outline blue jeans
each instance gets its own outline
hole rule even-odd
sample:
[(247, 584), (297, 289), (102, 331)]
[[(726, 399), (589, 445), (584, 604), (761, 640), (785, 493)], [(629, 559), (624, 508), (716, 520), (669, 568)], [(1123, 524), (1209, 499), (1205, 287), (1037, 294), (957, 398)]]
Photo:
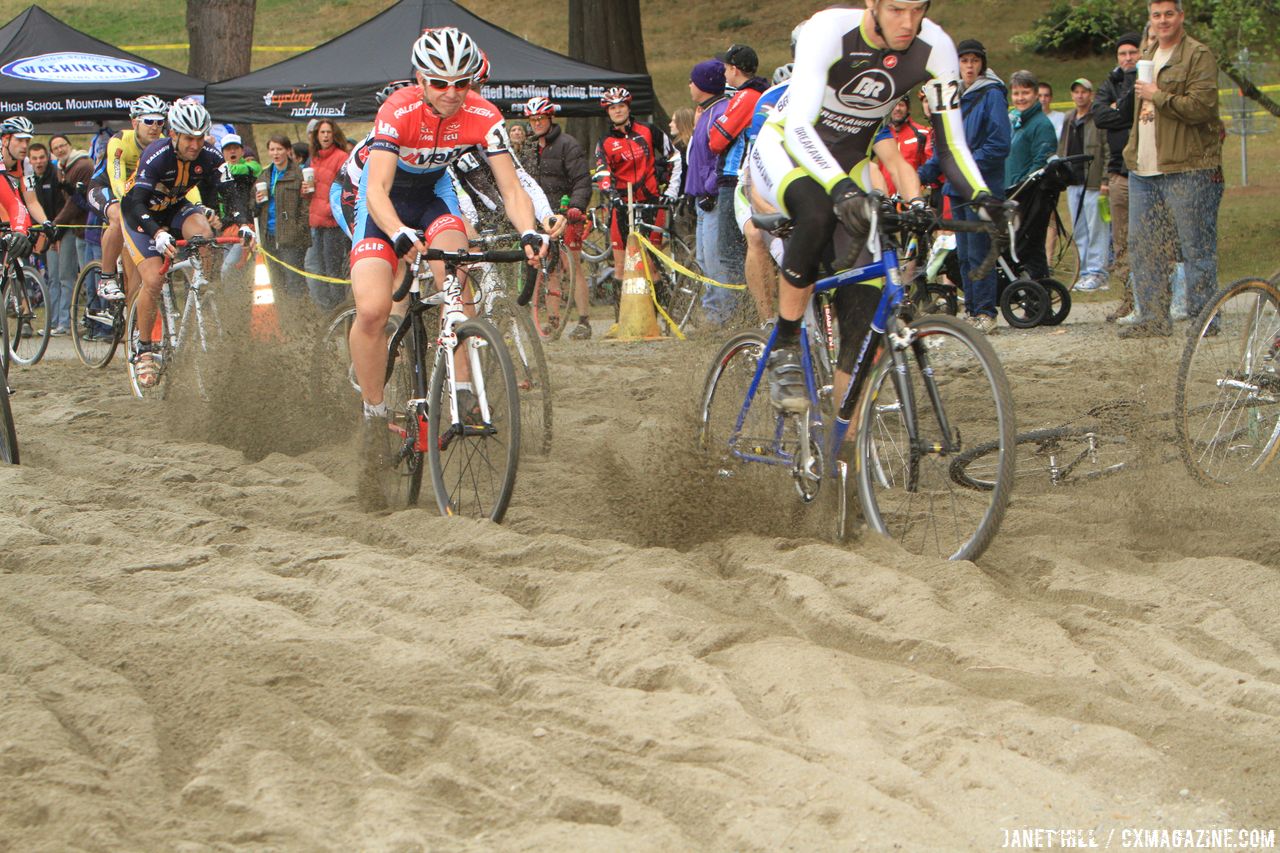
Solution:
[(1129, 250), (1137, 309), (1143, 320), (1163, 324), (1169, 323), (1171, 274), (1179, 246), (1185, 266), (1188, 316), (1196, 316), (1218, 287), (1217, 227), (1218, 213), (1224, 187), (1219, 170), (1196, 170), (1154, 176), (1143, 176), (1131, 173), (1129, 179)]
[[(312, 245), (306, 260), (308, 273), (334, 278), (346, 278), (348, 274), (346, 264), (351, 248), (350, 241), (338, 227), (317, 227), (311, 229)], [(306, 279), (312, 299), (322, 311), (329, 311), (341, 304), (349, 295), (349, 285), (326, 282), (314, 279)]]
[(68, 329), (70, 325), (70, 314), (72, 295), (76, 278), (79, 272), (79, 261), (80, 253), (78, 249), (79, 238), (67, 232), (61, 239), (58, 250), (48, 252), (48, 259), (46, 281), (49, 300), (48, 310), (51, 318), (51, 329)]
[[(957, 248), (961, 271), (962, 283), (967, 311), (971, 315), (986, 315), (995, 318), (997, 311), (996, 302), (997, 278), (994, 270), (982, 279), (975, 280), (971, 279), (971, 272), (982, 264), (990, 248), (990, 239), (987, 233), (956, 232)], [(976, 222), (979, 218), (976, 208), (955, 206), (953, 210), (953, 218)], [(959, 200), (953, 198), (953, 205), (958, 205)]]
[[(695, 255), (704, 275), (712, 280), (724, 282), (719, 252), (719, 212), (718, 205), (716, 210), (708, 211), (697, 208), (697, 222)], [(704, 314), (708, 323), (719, 325), (728, 322), (733, 308), (733, 292), (722, 288), (708, 286), (703, 290), (702, 303)]]
[(1067, 187), (1067, 201), (1072, 222), (1073, 238), (1080, 256), (1080, 275), (1104, 277), (1108, 269), (1111, 237), (1110, 225), (1102, 221), (1098, 206), (1099, 190), (1086, 189), (1082, 185)]

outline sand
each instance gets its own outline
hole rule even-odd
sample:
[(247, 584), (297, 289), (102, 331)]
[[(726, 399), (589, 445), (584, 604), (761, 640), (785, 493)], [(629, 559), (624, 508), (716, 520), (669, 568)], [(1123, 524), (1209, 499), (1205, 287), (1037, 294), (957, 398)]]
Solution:
[(357, 510), (346, 421), (287, 379), (301, 358), (255, 356), (240, 365), (250, 379), (205, 410), (131, 399), (122, 366), (86, 371), (59, 341), (43, 364), (13, 372), (23, 466), (0, 468), (0, 849), (23, 850), (894, 850), (994, 850), (1017, 828), (1110, 830), (1230, 827), (1280, 829), (1280, 541), (1273, 480), (1227, 492), (1198, 487), (1169, 452), (1167, 412), (1181, 342), (1121, 343), (1100, 319), (1108, 305), (1079, 306), (1066, 326), (993, 337), (1013, 381), (1021, 430), (1068, 421), (1103, 399), (1142, 398), (1131, 425), (1147, 444), (1147, 467), (1070, 488), (1030, 488), (1016, 494), (1000, 536), (978, 564), (922, 560), (866, 535), (844, 548), (794, 533), (787, 482), (776, 502), (691, 470), (691, 409), (716, 340), (646, 344), (564, 341), (549, 347), (557, 434), (550, 459), (526, 459), (505, 525), (438, 517), (424, 508), (371, 516)]

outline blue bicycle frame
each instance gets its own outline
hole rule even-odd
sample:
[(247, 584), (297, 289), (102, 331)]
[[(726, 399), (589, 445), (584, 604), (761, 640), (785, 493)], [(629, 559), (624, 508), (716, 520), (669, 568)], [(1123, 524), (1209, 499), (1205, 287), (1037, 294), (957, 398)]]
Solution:
[[(846, 397), (841, 406), (846, 403), (849, 392), (858, 387), (859, 368), (868, 349), (877, 336), (886, 332), (891, 314), (902, 302), (904, 293), (899, 272), (897, 252), (891, 247), (885, 247), (879, 260), (867, 265), (846, 270), (815, 282), (814, 295), (841, 287), (884, 279), (881, 298), (871, 324), (860, 347)], [(731, 454), (739, 460), (783, 466), (794, 465), (794, 456), (783, 449), (784, 415), (778, 414), (770, 454), (744, 452), (737, 447), (749, 411), (767, 368), (768, 357), (776, 345), (778, 330), (775, 325), (764, 348), (729, 440)], [(802, 325), (801, 342), (801, 358), (810, 405), (810, 429), (816, 432), (816, 441), (821, 447), (825, 427), (822, 418), (809, 334)], [(836, 452), (843, 442), (850, 422), (837, 416), (828, 456), (834, 473)]]

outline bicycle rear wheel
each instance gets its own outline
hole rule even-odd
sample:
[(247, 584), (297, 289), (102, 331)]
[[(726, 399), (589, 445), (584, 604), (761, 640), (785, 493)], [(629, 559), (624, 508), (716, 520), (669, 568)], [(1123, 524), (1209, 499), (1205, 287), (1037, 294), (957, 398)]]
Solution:
[[(1125, 437), (1104, 433), (1098, 425), (1086, 426), (1067, 426), (1021, 433), (1016, 438), (1015, 482), (1019, 491), (1066, 484), (1078, 480), (1091, 480), (1121, 471), (1137, 463), (1138, 448)], [(953, 458), (950, 468), (951, 477), (956, 482), (971, 489), (988, 490), (994, 488), (999, 471), (999, 441), (993, 441), (971, 447)]]
[(1192, 324), (1180, 367), (1175, 397), (1175, 422), (1181, 455), (1190, 473), (1203, 484), (1230, 484), (1258, 474), (1273, 462), (1280, 444), (1280, 377), (1277, 373), (1277, 358), (1280, 354), (1280, 288), (1262, 279), (1242, 279), (1224, 287), (1207, 303)]
[(322, 395), (349, 398), (351, 393), (360, 394), (360, 387), (355, 375), (349, 347), (349, 336), (356, 314), (355, 306), (349, 303), (335, 309), (324, 326), (314, 352), (312, 362), (312, 386), (314, 391)]
[[(520, 408), (515, 369), (499, 332), (487, 320), (477, 319), (460, 324), (456, 330), (457, 352), (465, 354), (475, 392), (471, 396), (459, 392), (456, 406), (446, 361), (454, 354), (444, 347), (437, 348), (429, 396), (428, 458), (439, 510), (443, 514), (502, 521), (515, 485), (521, 438)], [(479, 391), (482, 387), (489, 412), (487, 420), (479, 407)]]
[(146, 399), (162, 399), (174, 353), (169, 317), (162, 300), (157, 300), (156, 316), (151, 329), (151, 340), (156, 350), (153, 354), (153, 361), (158, 358), (159, 364), (154, 383), (149, 385), (140, 377), (138, 359), (138, 344), (141, 339), (138, 324), (137, 298), (129, 304), (126, 323), (126, 338), (128, 350), (128, 368), (131, 386), (135, 396)]
[(6, 290), (5, 315), (10, 326), (9, 343), (12, 359), (21, 365), (34, 365), (43, 357), (48, 345), (52, 318), (48, 310), (48, 297), (47, 286), (43, 277), (36, 269), (24, 265), (19, 267), (16, 276), (12, 264), (7, 273), (12, 280)]
[[(911, 553), (954, 559), (976, 559), (985, 551), (1001, 525), (1013, 485), (1015, 428), (1013, 402), (1006, 375), (987, 338), (953, 317), (934, 315), (913, 321), (914, 342), (901, 353), (906, 370), (898, 374), (891, 349), (884, 349), (876, 361), (861, 396), (856, 415), (857, 489), (865, 517), (872, 530), (890, 536)], [(961, 453), (967, 447), (993, 443), (993, 489), (975, 492), (955, 482), (950, 473), (952, 459), (937, 450), (948, 442)], [(907, 425), (909, 417), (916, 421), (916, 442), (912, 441)], [(939, 407), (931, 402), (930, 390), (936, 391)]]
[(97, 285), (101, 268), (100, 261), (94, 260), (89, 262), (81, 269), (73, 289), (71, 308), (71, 335), (77, 356), (85, 366), (97, 369), (105, 367), (112, 361), (119, 342), (125, 335), (125, 319), (122, 305), (110, 303), (97, 297)]
[(519, 308), (510, 296), (503, 295), (495, 298), (488, 317), (500, 333), (515, 370), (520, 402), (522, 449), (535, 454), (544, 456), (550, 453), (552, 441), (553, 413), (552, 391), (544, 349), (530, 314)]

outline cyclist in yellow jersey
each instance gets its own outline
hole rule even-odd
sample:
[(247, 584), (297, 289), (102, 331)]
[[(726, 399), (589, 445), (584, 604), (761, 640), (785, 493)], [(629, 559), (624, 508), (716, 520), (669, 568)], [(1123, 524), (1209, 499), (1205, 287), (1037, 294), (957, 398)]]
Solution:
[[(116, 134), (108, 142), (105, 158), (95, 170), (86, 198), (90, 206), (107, 224), (102, 237), (101, 275), (98, 286), (98, 296), (113, 301), (126, 297), (116, 279), (117, 263), (123, 247), (124, 236), (120, 226), (119, 200), (124, 197), (131, 185), (143, 149), (162, 137), (168, 105), (156, 95), (144, 95), (129, 106), (133, 129)], [(135, 277), (132, 260), (125, 256), (126, 283), (131, 294)]]

